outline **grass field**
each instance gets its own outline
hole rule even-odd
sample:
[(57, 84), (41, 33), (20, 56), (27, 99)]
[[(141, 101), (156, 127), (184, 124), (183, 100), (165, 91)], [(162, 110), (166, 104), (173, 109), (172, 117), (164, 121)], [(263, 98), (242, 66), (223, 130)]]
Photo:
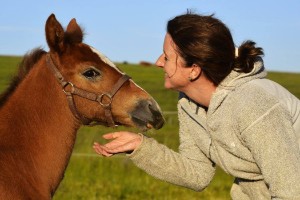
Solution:
[[(63, 180), (53, 200), (92, 200), (96, 199), (111, 200), (142, 200), (152, 200), (190, 200), (194, 199), (217, 200), (225, 200), (230, 199), (229, 193), (233, 178), (222, 171), (218, 169), (215, 177), (209, 187), (202, 192), (196, 192), (160, 181), (148, 175), (136, 167), (124, 155), (120, 155), (109, 158), (103, 158), (96, 155), (92, 150), (92, 145), (94, 141), (104, 142), (101, 138), (102, 134), (116, 130), (111, 128), (97, 127), (83, 127), (79, 130), (73, 154)], [(163, 71), (155, 67), (144, 67), (137, 65), (119, 65), (121, 69), (128, 73), (136, 82), (150, 93), (157, 101), (165, 113), (166, 125), (160, 130), (151, 130), (145, 134), (156, 139), (160, 142), (165, 144), (172, 149), (177, 150), (178, 144), (178, 122), (176, 113), (177, 93), (173, 91), (169, 91), (163, 88)], [(10, 78), (14, 73), (21, 58), (19, 57), (0, 56), (0, 92), (6, 88)], [(284, 73), (271, 73), (267, 76), (281, 84), (289, 90), (300, 99), (300, 74)], [(173, 114), (166, 111), (175, 111)], [(130, 130), (137, 131), (134, 129), (125, 128)], [(124, 130), (122, 127), (117, 130)]]

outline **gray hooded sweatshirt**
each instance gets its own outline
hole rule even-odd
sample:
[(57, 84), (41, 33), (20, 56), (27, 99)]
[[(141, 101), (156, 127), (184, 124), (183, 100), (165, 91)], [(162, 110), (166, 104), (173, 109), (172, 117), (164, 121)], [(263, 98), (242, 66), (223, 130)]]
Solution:
[(233, 71), (220, 83), (213, 95), (207, 110), (184, 95), (178, 100), (179, 131), (180, 141), (179, 152), (174, 151), (150, 138), (144, 137), (140, 146), (128, 156), (137, 166), (153, 176), (171, 183), (199, 191), (207, 187), (215, 174), (215, 165), (219, 166), (227, 173), (235, 177), (231, 192), (232, 199), (237, 200), (283, 199), (288, 200), (300, 199), (300, 101), (285, 89), (273, 81), (266, 79), (262, 60), (258, 59), (251, 73), (241, 73)]

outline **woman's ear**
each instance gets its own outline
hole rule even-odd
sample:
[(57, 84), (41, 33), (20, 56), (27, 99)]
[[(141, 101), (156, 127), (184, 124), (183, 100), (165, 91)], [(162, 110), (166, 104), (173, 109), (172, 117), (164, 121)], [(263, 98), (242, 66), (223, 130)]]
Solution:
[(190, 77), (190, 81), (193, 81), (199, 78), (202, 72), (202, 70), (200, 66), (196, 64), (193, 64), (191, 67)]

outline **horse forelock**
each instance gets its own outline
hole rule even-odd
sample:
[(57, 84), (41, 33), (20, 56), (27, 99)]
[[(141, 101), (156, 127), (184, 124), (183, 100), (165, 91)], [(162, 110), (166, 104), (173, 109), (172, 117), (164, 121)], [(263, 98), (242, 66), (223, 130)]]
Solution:
[(41, 57), (43, 55), (46, 53), (43, 49), (39, 48), (35, 48), (37, 49), (34, 49), (25, 55), (19, 65), (18, 71), (14, 77), (12, 77), (11, 81), (8, 87), (0, 96), (0, 107), (4, 105), (8, 98), (10, 97), (17, 87), (22, 81), (33, 67), (34, 65)]

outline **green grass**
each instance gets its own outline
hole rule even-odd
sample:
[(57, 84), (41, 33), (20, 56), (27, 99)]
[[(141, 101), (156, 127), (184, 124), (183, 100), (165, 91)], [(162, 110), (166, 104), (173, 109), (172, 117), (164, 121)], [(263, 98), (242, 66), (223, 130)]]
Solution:
[[(202, 192), (197, 192), (170, 184), (156, 179), (148, 175), (133, 165), (131, 161), (124, 155), (119, 155), (109, 158), (98, 157), (92, 150), (93, 141), (104, 142), (101, 136), (105, 133), (113, 131), (126, 129), (136, 131), (134, 128), (124, 128), (120, 127), (116, 129), (101, 127), (83, 127), (79, 130), (73, 154), (64, 177), (54, 197), (54, 200), (91, 200), (95, 199), (108, 200), (117, 200), (121, 199), (132, 200), (148, 199), (177, 200), (188, 199), (225, 200), (230, 199), (229, 193), (233, 178), (219, 169), (211, 184)], [(164, 89), (163, 84), (163, 73), (161, 69), (154, 67), (144, 67), (137, 65), (119, 65), (121, 69), (128, 73), (135, 81), (152, 95), (160, 105), (163, 111), (176, 111), (177, 98), (178, 93)], [(176, 114), (171, 114), (165, 113), (166, 125), (160, 130), (152, 130), (145, 133), (174, 150), (178, 149), (178, 120)], [(16, 57), (0, 56), (0, 91), (7, 87), (10, 77), (14, 74), (21, 57)], [(284, 73), (270, 73), (267, 77), (280, 83), (293, 93), (300, 99), (300, 74)]]
[(300, 74), (298, 73), (269, 73), (268, 76), (271, 80), (275, 80), (275, 81), (283, 86), (296, 96), (299, 98), (300, 98)]
[(0, 91), (3, 91), (7, 86), (8, 83), (9, 85), (9, 81), (11, 78), (15, 73), (19, 63), (21, 61), (21, 57), (9, 56), (0, 56)]

